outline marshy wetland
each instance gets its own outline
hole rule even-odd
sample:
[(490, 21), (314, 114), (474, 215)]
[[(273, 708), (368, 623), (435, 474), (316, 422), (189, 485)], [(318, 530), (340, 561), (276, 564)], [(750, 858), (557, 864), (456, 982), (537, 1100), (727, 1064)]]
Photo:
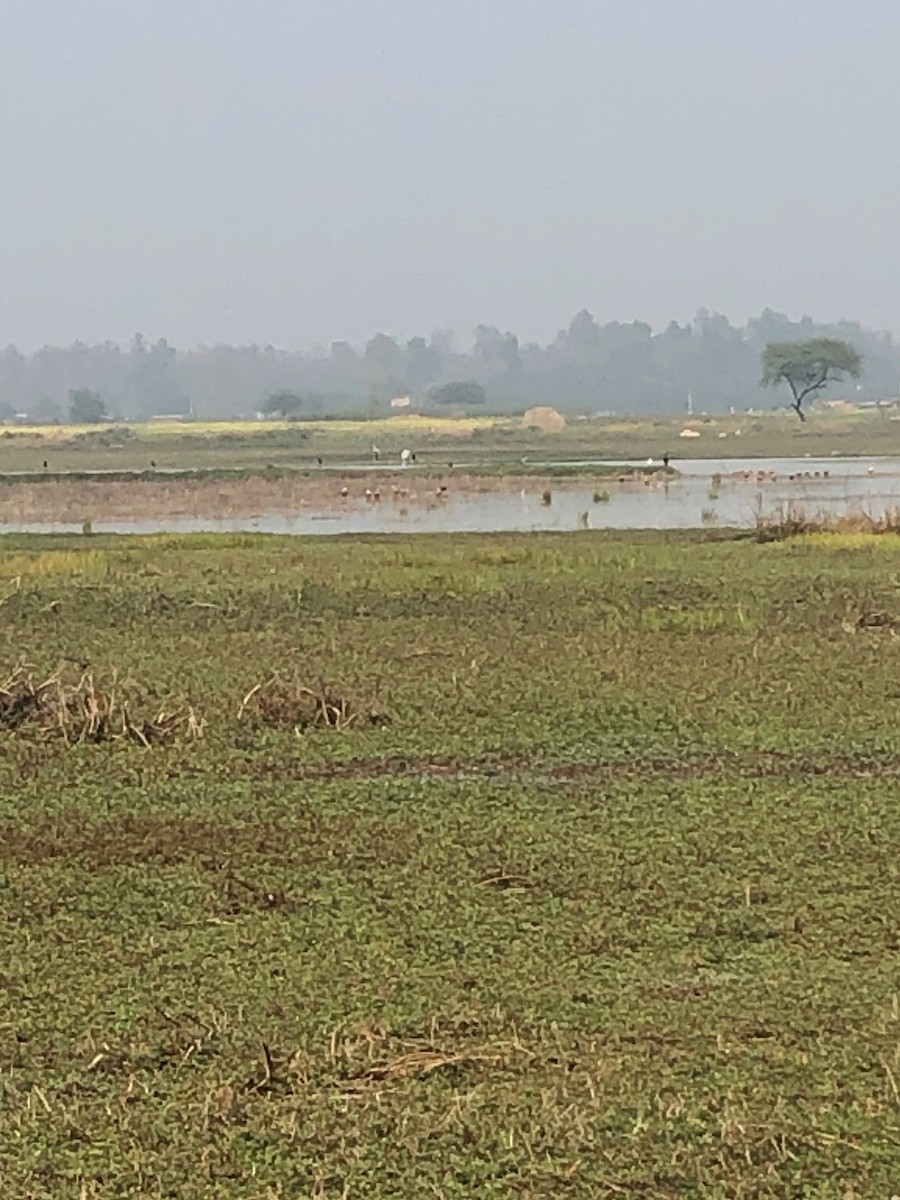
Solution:
[(900, 766), (898, 548), (893, 536), (803, 536), (766, 544), (720, 533), (585, 533), (312, 539), (255, 536), (5, 537), (0, 546), (0, 938), (0, 1179), (10, 1200), (152, 1197), (703, 1197), (890, 1196), (900, 1163), (900, 922), (897, 915)]
[[(688, 425), (676, 418), (577, 421), (554, 433), (524, 428), (515, 419), (399, 417), (391, 420), (278, 423), (163, 423), (139, 426), (12, 428), (0, 435), (0, 529), (9, 532), (76, 532), (86, 528), (105, 533), (255, 532), (317, 534), (498, 532), (646, 528), (750, 528), (775, 519), (855, 516), (878, 520), (900, 508), (900, 423), (886, 413), (823, 414), (802, 425), (786, 416), (698, 418)], [(412, 446), (418, 460), (401, 469), (400, 456)]]
[(253, 532), (306, 534), (350, 534), (561, 531), (581, 529), (686, 529), (708, 527), (747, 529), (788, 519), (895, 520), (900, 508), (900, 459), (879, 458), (679, 460), (677, 468), (657, 462), (550, 461), (488, 466), (398, 469), (360, 464), (337, 468), (146, 472), (96, 472), (47, 476), (10, 476), (0, 479), (0, 530), (8, 532), (182, 533), (201, 532)]

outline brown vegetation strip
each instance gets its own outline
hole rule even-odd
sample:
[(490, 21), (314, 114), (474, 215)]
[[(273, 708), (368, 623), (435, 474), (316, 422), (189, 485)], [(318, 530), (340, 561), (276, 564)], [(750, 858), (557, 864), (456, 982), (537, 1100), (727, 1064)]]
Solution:
[(102, 821), (87, 822), (83, 811), (72, 808), (56, 814), (41, 814), (28, 823), (6, 819), (0, 822), (0, 861), (28, 867), (79, 861), (94, 868), (130, 866), (151, 862), (162, 868), (191, 863), (217, 876), (223, 895), (241, 906), (282, 907), (288, 899), (254, 874), (258, 862), (278, 863), (295, 871), (315, 867), (337, 867), (346, 872), (363, 872), (408, 859), (416, 850), (415, 839), (399, 837), (378, 851), (352, 817), (338, 818), (320, 829), (314, 821), (229, 823), (163, 814), (141, 817), (124, 815)]
[[(290, 861), (292, 868), (321, 862), (323, 858), (343, 869), (366, 869), (406, 855), (415, 847), (398, 843), (376, 851), (351, 815), (320, 827), (318, 819), (307, 810), (299, 823), (264, 822), (233, 824), (161, 814), (149, 817), (126, 815), (98, 823), (86, 822), (82, 810), (73, 809), (57, 814), (41, 814), (30, 820), (0, 820), (0, 861), (35, 866), (62, 860), (85, 859), (96, 866), (126, 865), (152, 861), (164, 866), (193, 862), (222, 873), (230, 891), (259, 890), (261, 899), (274, 907), (275, 899), (261, 886), (230, 877), (228, 863), (245, 854)], [(783, 754), (769, 753), (682, 761), (663, 759), (554, 764), (541, 767), (516, 758), (476, 763), (388, 760), (356, 761), (299, 773), (294, 780), (436, 777), (459, 781), (528, 774), (536, 782), (614, 781), (654, 776), (674, 780), (713, 776), (795, 779), (811, 776), (897, 778), (900, 774), (900, 757), (866, 758), (847, 755), (802, 759)], [(503, 884), (506, 878), (484, 881)]]
[(794, 778), (806, 776), (866, 776), (889, 777), (900, 776), (900, 756), (820, 755), (804, 757), (771, 751), (729, 755), (708, 755), (676, 759), (660, 757), (550, 763), (542, 763), (523, 757), (509, 756), (471, 761), (457, 760), (412, 760), (403, 758), (355, 760), (302, 769), (292, 777), (296, 780), (360, 779), (386, 777), (410, 778), (433, 777), (462, 781), (469, 779), (488, 779), (513, 775), (527, 775), (540, 781), (616, 780), (649, 776), (688, 779), (724, 774), (747, 778)]
[(226, 857), (239, 839), (244, 850), (250, 849), (261, 856), (274, 856), (284, 848), (285, 827), (262, 823), (249, 827), (166, 816), (141, 818), (130, 816), (94, 823), (86, 822), (81, 810), (71, 809), (59, 814), (42, 815), (27, 823), (7, 819), (0, 823), (0, 861), (14, 861), (22, 865), (40, 865), (59, 860), (86, 858), (95, 865), (123, 865), (153, 860), (163, 865), (173, 865), (203, 857), (217, 859)]

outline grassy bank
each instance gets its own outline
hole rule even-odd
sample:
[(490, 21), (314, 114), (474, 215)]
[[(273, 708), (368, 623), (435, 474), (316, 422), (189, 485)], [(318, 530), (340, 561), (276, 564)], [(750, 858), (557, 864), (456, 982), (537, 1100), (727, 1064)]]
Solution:
[(132, 1197), (607, 1197), (890, 1196), (900, 1178), (897, 888), (900, 623), (893, 538), (828, 537), (767, 544), (709, 536), (584, 534), (419, 539), (5, 538), (0, 541), (0, 661), (10, 674), (0, 698), (0, 1180), (8, 1200)]
[[(160, 422), (128, 426), (6, 428), (0, 436), (0, 474), (16, 471), (40, 473), (103, 470), (130, 472), (157, 469), (196, 471), (241, 469), (255, 472), (270, 466), (290, 468), (316, 467), (321, 457), (327, 470), (370, 460), (373, 443), (380, 448), (383, 462), (397, 462), (403, 448), (415, 450), (422, 465), (440, 469), (451, 461), (466, 468), (516, 465), (523, 457), (535, 460), (605, 458), (643, 461), (669, 454), (673, 457), (753, 457), (849, 454), (900, 454), (900, 420), (889, 411), (844, 412), (815, 410), (803, 425), (789, 412), (711, 417), (625, 417), (570, 421), (566, 428), (553, 434), (524, 428), (520, 418), (481, 417), (469, 419), (406, 417), (369, 421), (248, 422)], [(679, 436), (688, 427), (698, 436), (689, 438)]]

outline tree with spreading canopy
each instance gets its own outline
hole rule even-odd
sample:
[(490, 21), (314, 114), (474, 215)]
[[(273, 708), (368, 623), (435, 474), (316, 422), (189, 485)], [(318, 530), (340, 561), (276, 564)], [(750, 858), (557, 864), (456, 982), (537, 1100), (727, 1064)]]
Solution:
[(97, 424), (105, 420), (107, 415), (106, 405), (98, 393), (86, 388), (78, 388), (69, 391), (69, 420), (76, 424)]
[(799, 342), (778, 342), (767, 345), (762, 356), (763, 373), (761, 383), (765, 388), (786, 382), (793, 397), (791, 405), (800, 420), (805, 421), (804, 402), (813, 399), (829, 382), (842, 380), (846, 377), (859, 378), (863, 361), (857, 350), (847, 342), (825, 337), (817, 337)]
[(437, 404), (460, 407), (479, 406), (485, 405), (487, 400), (486, 392), (483, 386), (473, 380), (457, 380), (432, 388), (430, 392), (431, 399)]
[(305, 404), (305, 397), (299, 393), (286, 390), (282, 390), (270, 395), (263, 405), (262, 411), (265, 415), (288, 419), (298, 416)]

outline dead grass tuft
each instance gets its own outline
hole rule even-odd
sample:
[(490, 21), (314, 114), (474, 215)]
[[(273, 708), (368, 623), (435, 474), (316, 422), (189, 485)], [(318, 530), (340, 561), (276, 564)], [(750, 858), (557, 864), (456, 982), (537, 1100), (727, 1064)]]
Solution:
[(474, 1072), (515, 1070), (535, 1057), (518, 1039), (472, 1043), (468, 1041), (455, 1046), (444, 1045), (437, 1041), (437, 1028), (432, 1029), (430, 1036), (409, 1039), (393, 1036), (375, 1021), (354, 1031), (336, 1030), (332, 1033), (328, 1058), (341, 1064), (351, 1086), (359, 1086), (369, 1083), (423, 1079), (439, 1071)]
[(500, 1068), (509, 1065), (512, 1047), (493, 1047), (459, 1053), (453, 1053), (447, 1050), (424, 1046), (372, 1064), (363, 1072), (362, 1079), (381, 1081), (392, 1079), (422, 1078), (436, 1071), (451, 1068), (463, 1069)]
[(756, 522), (756, 540), (761, 543), (782, 541), (795, 537), (817, 534), (854, 534), (871, 535), (900, 534), (900, 507), (890, 508), (876, 516), (864, 510), (855, 509), (842, 514), (809, 513), (799, 505), (791, 504), (772, 515), (757, 514)]
[(244, 696), (238, 711), (238, 720), (248, 720), (255, 724), (268, 727), (306, 730), (321, 729), (345, 730), (358, 725), (378, 726), (389, 723), (389, 716), (376, 706), (358, 704), (337, 693), (332, 686), (322, 681), (317, 689), (312, 689), (295, 681), (287, 681), (276, 674), (255, 686)]
[(181, 733), (191, 737), (201, 737), (205, 726), (191, 706), (158, 710), (152, 718), (134, 713), (136, 699), (130, 690), (121, 686), (115, 674), (108, 683), (99, 681), (91, 670), (85, 670), (74, 679), (63, 666), (38, 683), (33, 669), (26, 661), (21, 661), (0, 686), (0, 730), (9, 731), (32, 729), (48, 737), (58, 737), (70, 746), (85, 742), (97, 743), (126, 739), (146, 747), (156, 744), (170, 744)]

